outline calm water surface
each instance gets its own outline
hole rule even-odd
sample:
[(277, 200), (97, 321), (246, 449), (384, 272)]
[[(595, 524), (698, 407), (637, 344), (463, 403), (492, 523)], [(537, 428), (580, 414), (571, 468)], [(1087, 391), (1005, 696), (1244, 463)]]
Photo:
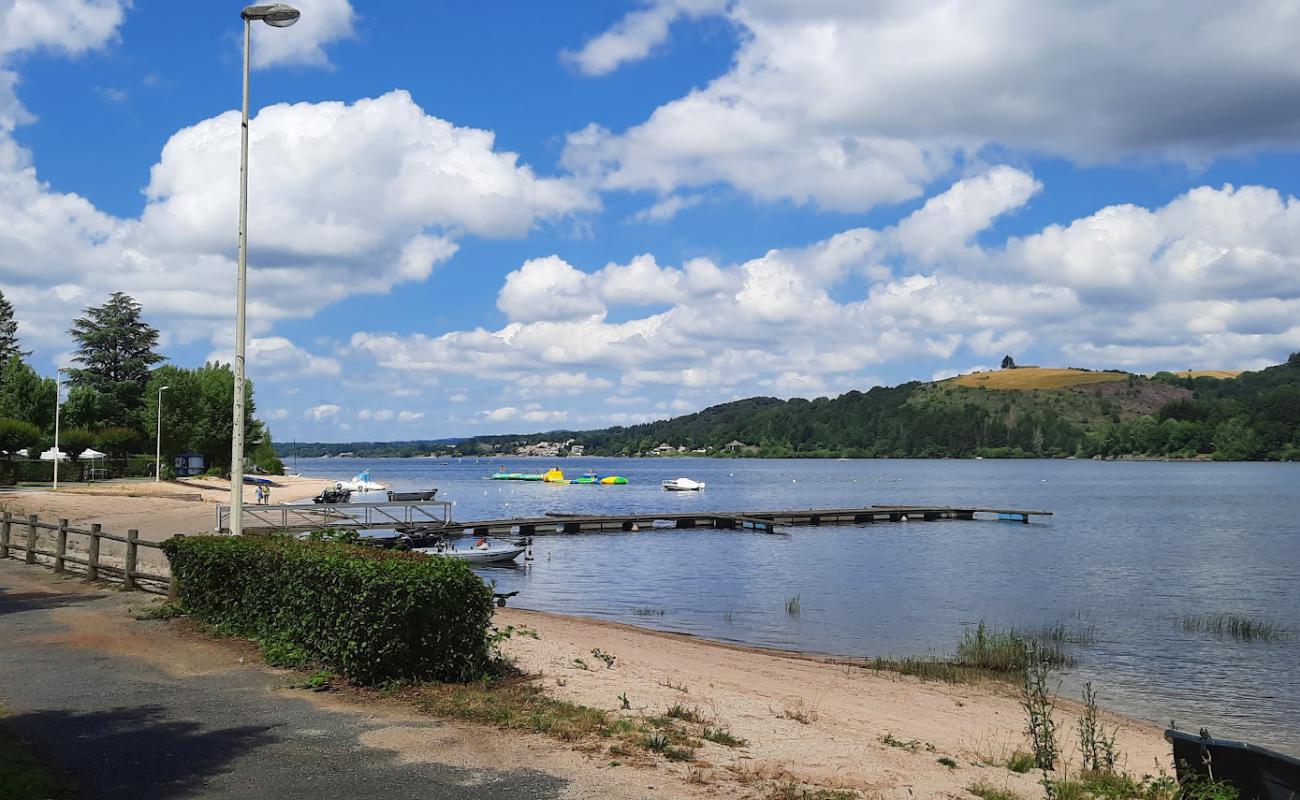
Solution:
[[(345, 479), (364, 467), (397, 490), (438, 487), (459, 520), (539, 515), (547, 511), (616, 513), (699, 509), (736, 511), (906, 503), (1042, 509), (1056, 514), (1036, 524), (948, 521), (789, 529), (788, 536), (704, 530), (538, 537), (532, 567), (482, 570), (502, 591), (519, 590), (518, 607), (597, 617), (747, 644), (852, 656), (944, 655), (951, 653), (966, 626), (980, 622), (1032, 630), (1050, 625), (1095, 626), (1098, 642), (1071, 648), (1078, 662), (1064, 677), (1067, 694), (1092, 679), (1109, 707), (1162, 724), (1174, 719), (1183, 730), (1208, 726), (1216, 736), (1247, 739), (1300, 755), (1300, 534), (1300, 464), (1108, 463), (1090, 461), (571, 459), (554, 461), (573, 477), (589, 468), (630, 478), (622, 488), (484, 481), (500, 465), (511, 471), (542, 472), (553, 463), (541, 460), (303, 459), (297, 465), (303, 474)], [(1181, 616), (1249, 614), (1292, 629), (1283, 641), (1242, 643), (1183, 630)], [(663, 493), (660, 481), (681, 475), (705, 481), (709, 488), (699, 493)], [(788, 616), (784, 601), (799, 595), (803, 613)], [(663, 615), (638, 616), (637, 609), (663, 609)]]

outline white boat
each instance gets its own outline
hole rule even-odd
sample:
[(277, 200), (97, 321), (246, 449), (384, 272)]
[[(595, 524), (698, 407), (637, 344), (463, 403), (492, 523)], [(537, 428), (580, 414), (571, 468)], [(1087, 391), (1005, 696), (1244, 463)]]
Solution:
[(664, 490), (671, 491), (696, 491), (704, 489), (706, 485), (704, 482), (700, 482), (687, 478), (680, 478), (663, 481), (662, 486)]
[(490, 546), (484, 547), (472, 547), (464, 549), (457, 549), (446, 547), (414, 548), (416, 552), (458, 559), (473, 564), (502, 563), (512, 562), (526, 550), (525, 546), (514, 545), (496, 546)]
[(347, 503), (378, 503), (389, 502), (389, 489), (387, 485), (372, 481), (368, 469), (357, 474), (349, 481), (337, 482), (334, 488), (336, 492), (347, 494)]

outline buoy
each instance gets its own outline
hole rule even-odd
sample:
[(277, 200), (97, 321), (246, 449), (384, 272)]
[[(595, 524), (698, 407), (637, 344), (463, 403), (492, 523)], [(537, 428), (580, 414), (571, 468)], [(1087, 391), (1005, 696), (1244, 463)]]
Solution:
[(905, 522), (908, 521), (908, 516), (906, 515), (902, 515), (900, 520)]

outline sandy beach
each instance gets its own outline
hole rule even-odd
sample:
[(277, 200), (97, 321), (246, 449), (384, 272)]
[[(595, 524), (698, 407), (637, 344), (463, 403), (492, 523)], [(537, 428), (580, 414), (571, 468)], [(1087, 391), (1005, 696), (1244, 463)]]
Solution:
[[(498, 625), (527, 626), (539, 637), (513, 636), (503, 648), (526, 671), (540, 675), (548, 693), (578, 703), (611, 710), (619, 708), (621, 694), (630, 699), (631, 713), (661, 714), (674, 704), (697, 710), (702, 717), (750, 743), (735, 750), (706, 742), (701, 756), (712, 765), (693, 778), (717, 784), (726, 797), (749, 782), (793, 780), (823, 787), (853, 789), (870, 798), (968, 797), (965, 787), (979, 779), (1032, 796), (1038, 792), (1035, 775), (1018, 775), (1002, 766), (1013, 751), (1027, 749), (1023, 715), (1012, 687), (1003, 683), (948, 684), (871, 670), (840, 661), (759, 650), (606, 622), (505, 608), (497, 612)], [(1171, 768), (1169, 749), (1157, 727), (1108, 714), (1107, 723), (1118, 727), (1117, 743), (1130, 773), (1155, 774), (1158, 765)], [(1058, 712), (1064, 754), (1078, 768), (1075, 734), (1078, 705), (1063, 699)], [(686, 781), (693, 768), (683, 765), (666, 765)], [(612, 667), (592, 655), (593, 649), (615, 657)], [(954, 760), (956, 769), (938, 763), (943, 756)]]
[[(1026, 748), (1023, 714), (1011, 686), (991, 681), (969, 684), (930, 682), (835, 660), (747, 648), (588, 619), (509, 608), (497, 611), (497, 626), (525, 627), (538, 635), (511, 637), (502, 648), (524, 671), (538, 676), (548, 695), (621, 714), (655, 716), (678, 704), (747, 742), (742, 748), (704, 742), (697, 764), (660, 763), (635, 769), (670, 773), (675, 788), (658, 796), (760, 797), (776, 782), (791, 780), (818, 787), (852, 789), (869, 798), (969, 797), (966, 787), (980, 780), (1033, 796), (1037, 791), (1034, 775), (1015, 774), (1004, 766), (1009, 754)], [(225, 501), (225, 485), (213, 479), (174, 483), (121, 482), (49, 491), (10, 492), (0, 496), (6, 511), (68, 519), (80, 527), (97, 521), (107, 530), (139, 529), (142, 539), (162, 540), (174, 534), (211, 531), (216, 503)], [(1170, 764), (1169, 750), (1157, 727), (1108, 714), (1108, 723), (1118, 726), (1118, 746), (1129, 772), (1148, 775)], [(601, 752), (521, 734), (508, 734), (530, 740), (529, 749), (553, 752), (574, 767), (607, 772), (609, 757)], [(1079, 760), (1074, 738), (1076, 704), (1063, 699), (1058, 710), (1064, 754), (1077, 767)], [(278, 478), (276, 502), (318, 494), (330, 481)], [(593, 650), (613, 658), (610, 667)], [(626, 696), (630, 709), (619, 710)]]

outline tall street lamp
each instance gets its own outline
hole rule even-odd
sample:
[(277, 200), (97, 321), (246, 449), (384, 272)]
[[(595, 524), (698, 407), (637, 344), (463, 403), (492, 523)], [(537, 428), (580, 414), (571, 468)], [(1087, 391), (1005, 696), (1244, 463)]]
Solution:
[(235, 338), (231, 475), (230, 532), (234, 535), (242, 535), (242, 511), (245, 420), (245, 333), (247, 262), (247, 224), (249, 100), (251, 30), (253, 20), (260, 20), (273, 27), (288, 27), (298, 20), (300, 13), (297, 9), (281, 3), (248, 6), (242, 10), (241, 16), (245, 24), (243, 54), (243, 95), (241, 125), (241, 144), (236, 324)]
[(163, 392), (167, 391), (170, 387), (166, 385), (159, 388), (157, 406), (158, 406), (157, 429), (157, 433), (156, 437), (157, 445), (155, 471), (155, 483), (160, 482), (161, 468), (161, 435), (162, 413), (162, 398)]
[(57, 491), (58, 485), (58, 475), (61, 452), (59, 448), (60, 415), (61, 401), (61, 374), (66, 370), (59, 367), (56, 371), (56, 407), (54, 437), (53, 482), (52, 489)]

